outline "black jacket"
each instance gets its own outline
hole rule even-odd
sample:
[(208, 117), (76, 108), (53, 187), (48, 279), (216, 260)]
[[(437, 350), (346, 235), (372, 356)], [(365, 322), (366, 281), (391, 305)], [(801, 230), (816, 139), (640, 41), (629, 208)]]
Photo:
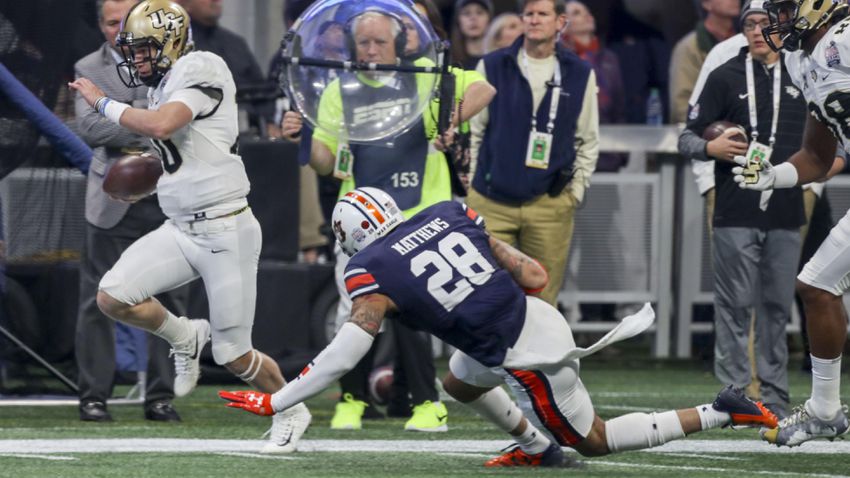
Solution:
[[(764, 229), (791, 229), (800, 227), (805, 221), (801, 187), (774, 190), (766, 212), (759, 209), (760, 191), (740, 189), (733, 179), (732, 169), (736, 164), (718, 159), (715, 163), (716, 200), (713, 221), (714, 227), (744, 227)], [(744, 47), (738, 55), (712, 72), (708, 77), (697, 104), (691, 110), (687, 125), (688, 129), (701, 136), (705, 128), (714, 121), (726, 120), (743, 126), (752, 140), (748, 106), (745, 62), (748, 48)], [(793, 84), (782, 59), (780, 63), (782, 70), (780, 108), (775, 143), (770, 161), (774, 165), (784, 162), (800, 148), (807, 112), (806, 104), (802, 94)], [(773, 71), (754, 59), (753, 63), (759, 138), (759, 142), (768, 145), (773, 114)]]

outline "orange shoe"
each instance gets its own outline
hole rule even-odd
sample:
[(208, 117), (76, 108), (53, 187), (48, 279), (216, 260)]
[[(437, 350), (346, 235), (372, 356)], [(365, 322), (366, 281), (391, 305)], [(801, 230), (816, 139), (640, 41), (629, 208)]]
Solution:
[(503, 454), (497, 457), (491, 459), (484, 463), (484, 467), (560, 467), (565, 466), (567, 460), (561, 448), (553, 442), (544, 452), (536, 454), (530, 455), (524, 452), (519, 445), (513, 445)]
[(729, 385), (720, 391), (712, 406), (716, 410), (729, 413), (731, 417), (731, 421), (730, 425), (744, 427), (757, 427), (776, 428), (778, 424), (778, 418), (760, 402), (751, 400), (744, 394), (743, 390)]

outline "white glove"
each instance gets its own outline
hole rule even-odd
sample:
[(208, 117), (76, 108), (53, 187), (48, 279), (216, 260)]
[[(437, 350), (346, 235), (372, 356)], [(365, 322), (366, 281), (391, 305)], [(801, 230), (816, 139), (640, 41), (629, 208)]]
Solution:
[(732, 172), (734, 176), (733, 180), (743, 189), (748, 189), (762, 191), (773, 189), (776, 178), (775, 170), (769, 160), (764, 160), (755, 168), (748, 165), (748, 161), (746, 157), (738, 155), (733, 158), (734, 162), (740, 165), (733, 168)]
[(734, 175), (733, 180), (743, 189), (747, 189), (763, 191), (774, 189), (790, 188), (796, 186), (798, 179), (798, 174), (795, 166), (786, 162), (774, 167), (768, 160), (764, 160), (759, 163), (757, 167), (748, 166), (748, 162), (746, 158), (742, 156), (735, 156), (733, 159), (739, 166), (733, 168), (732, 172)]

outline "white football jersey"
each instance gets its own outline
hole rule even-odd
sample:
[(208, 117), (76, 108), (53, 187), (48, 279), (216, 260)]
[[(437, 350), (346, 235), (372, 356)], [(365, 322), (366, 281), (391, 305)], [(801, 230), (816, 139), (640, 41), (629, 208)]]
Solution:
[[(238, 112), (235, 99), (236, 87), (230, 71), (222, 58), (210, 52), (192, 52), (177, 60), (157, 86), (148, 91), (149, 109), (156, 110), (171, 100), (178, 101), (189, 93), (198, 98), (197, 91), (204, 93), (204, 106), (198, 111), (198, 104), (189, 105), (194, 114), (193, 120), (166, 140), (152, 140), (162, 159), (164, 172), (157, 185), (160, 207), (169, 218), (182, 218), (206, 211), (211, 217), (232, 211), (247, 203), (246, 199), (250, 186), (241, 157), (237, 154)], [(186, 92), (192, 88), (196, 92)]]
[(830, 28), (816, 46), (812, 53), (808, 54), (801, 50), (786, 55), (786, 65), (792, 80), (803, 93), (810, 111), (821, 121), (827, 125), (846, 150), (850, 145), (850, 81), (850, 17)]

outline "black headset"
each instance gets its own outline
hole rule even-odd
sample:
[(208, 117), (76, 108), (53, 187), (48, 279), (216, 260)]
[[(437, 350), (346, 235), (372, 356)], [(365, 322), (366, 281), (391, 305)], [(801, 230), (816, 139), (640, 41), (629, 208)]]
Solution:
[(355, 20), (359, 17), (367, 13), (377, 13), (388, 17), (396, 23), (400, 27), (399, 32), (394, 39), (396, 56), (403, 59), (405, 49), (407, 42), (407, 29), (404, 23), (400, 17), (392, 12), (380, 11), (376, 9), (368, 9), (349, 18), (344, 25), (344, 35), (346, 46), (350, 56), (350, 61), (356, 61), (356, 44), (354, 38), (353, 28)]

